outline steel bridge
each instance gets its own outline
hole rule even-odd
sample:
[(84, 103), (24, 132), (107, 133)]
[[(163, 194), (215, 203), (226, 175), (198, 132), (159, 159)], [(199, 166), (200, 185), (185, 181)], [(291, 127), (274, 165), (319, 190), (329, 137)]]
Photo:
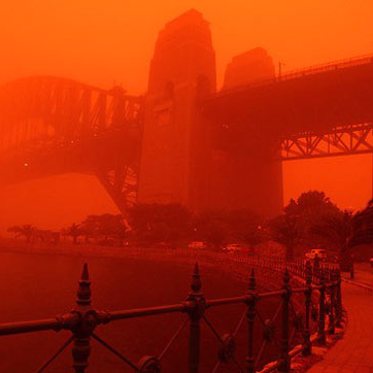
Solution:
[[(105, 90), (62, 78), (42, 76), (20, 79), (0, 87), (0, 172), (1, 184), (20, 182), (28, 179), (69, 172), (89, 173), (96, 175), (119, 208), (123, 212), (136, 201), (142, 141), (144, 101), (142, 97), (128, 95), (119, 87)], [(325, 65), (298, 71), (273, 79), (230, 90), (224, 90), (199, 102), (199, 110), (211, 126), (214, 148), (232, 152), (240, 151), (249, 152), (260, 147), (264, 138), (273, 138), (276, 145), (274, 156), (280, 155), (281, 160), (300, 159), (364, 153), (373, 153), (373, 57), (369, 56)]]
[(372, 153), (373, 149), (373, 55), (334, 62), (291, 72), (279, 77), (220, 92), (207, 100), (203, 110), (213, 119), (219, 143), (222, 147), (229, 146), (228, 141), (222, 139), (230, 138), (232, 144), (240, 143), (242, 148), (258, 147), (264, 136), (273, 136), (279, 140), (281, 149), (280, 158), (284, 160), (314, 158), (365, 153)]
[(128, 95), (119, 87), (107, 91), (67, 79), (52, 77), (31, 77), (12, 82), (0, 88), (0, 166), (1, 184), (19, 182), (32, 178), (36, 178), (60, 173), (75, 172), (95, 174), (122, 212), (136, 199), (137, 181), (141, 148), (142, 126), (141, 114), (142, 98)]

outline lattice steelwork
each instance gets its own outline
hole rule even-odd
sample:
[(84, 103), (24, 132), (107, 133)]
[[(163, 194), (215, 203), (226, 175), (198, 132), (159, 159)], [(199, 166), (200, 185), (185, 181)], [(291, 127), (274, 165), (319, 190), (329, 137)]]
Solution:
[(337, 128), (327, 133), (319, 133), (309, 132), (291, 136), (283, 140), (281, 146), (281, 156), (283, 160), (290, 160), (326, 157), (342, 155), (373, 153), (373, 123), (366, 123), (364, 124)]
[(117, 87), (111, 90), (104, 90), (65, 79), (50, 77), (35, 77), (17, 80), (0, 88), (0, 171), (2, 182), (14, 182), (55, 173), (72, 172), (86, 172), (96, 174), (122, 211), (136, 199), (136, 190), (142, 134), (141, 107), (141, 98), (127, 95), (121, 88)]

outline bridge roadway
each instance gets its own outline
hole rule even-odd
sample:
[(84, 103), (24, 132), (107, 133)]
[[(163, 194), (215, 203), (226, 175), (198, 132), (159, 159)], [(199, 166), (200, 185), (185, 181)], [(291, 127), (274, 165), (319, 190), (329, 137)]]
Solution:
[(343, 339), (338, 342), (331, 350), (326, 353), (323, 360), (312, 367), (308, 372), (313, 373), (372, 373), (373, 371), (373, 304), (373, 271), (366, 267), (362, 266), (357, 268), (355, 279), (358, 284), (369, 285), (372, 287), (371, 291), (347, 282), (343, 282), (343, 300), (348, 316), (347, 328)]

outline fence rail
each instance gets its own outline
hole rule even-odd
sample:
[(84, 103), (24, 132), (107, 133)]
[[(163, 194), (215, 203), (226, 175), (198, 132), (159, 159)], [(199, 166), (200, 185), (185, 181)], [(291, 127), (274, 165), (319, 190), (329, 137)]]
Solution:
[[(183, 330), (189, 327), (188, 357), (186, 361), (187, 371), (191, 373), (200, 373), (201, 327), (202, 323), (212, 332), (218, 343), (217, 362), (210, 372), (217, 373), (221, 366), (232, 366), (238, 372), (254, 373), (259, 369), (266, 347), (277, 338), (278, 359), (261, 372), (267, 372), (275, 370), (282, 372), (290, 372), (291, 358), (297, 354), (310, 355), (313, 342), (325, 344), (327, 333), (333, 334), (336, 326), (340, 326), (342, 319), (341, 271), (335, 266), (323, 266), (317, 261), (312, 266), (310, 262), (287, 263), (272, 259), (262, 260), (239, 256), (229, 258), (234, 262), (245, 263), (282, 274), (282, 286), (276, 290), (259, 292), (257, 288), (257, 278), (253, 268), (248, 276), (248, 290), (240, 296), (215, 299), (206, 299), (202, 291), (202, 284), (198, 263), (194, 266), (190, 292), (184, 301), (175, 304), (152, 307), (112, 311), (111, 312), (94, 309), (91, 304), (91, 292), (88, 265), (84, 265), (77, 292), (76, 305), (70, 312), (48, 319), (32, 321), (6, 323), (0, 324), (0, 336), (29, 333), (50, 330), (70, 330), (71, 335), (58, 351), (39, 368), (37, 372), (44, 372), (51, 364), (68, 346), (72, 345), (72, 365), (75, 373), (86, 373), (91, 351), (91, 339), (95, 340), (113, 354), (135, 373), (158, 373), (162, 371), (161, 364), (163, 359)], [(186, 316), (164, 348), (158, 356), (145, 356), (138, 362), (134, 362), (96, 334), (96, 327), (113, 321), (179, 313)], [(212, 308), (238, 304), (245, 305), (245, 310), (235, 326), (232, 333), (220, 334), (210, 319), (207, 311)], [(246, 322), (246, 360), (242, 363), (236, 356), (236, 336)], [(279, 299), (280, 301), (271, 319), (264, 319), (257, 304), (265, 299)], [(263, 340), (258, 350), (255, 344), (255, 336), (254, 327), (257, 322), (261, 326), (263, 333)], [(274, 334), (275, 322), (280, 322), (278, 339)], [(311, 322), (316, 324), (316, 335), (312, 337)], [(294, 302), (296, 296), (301, 296), (303, 300), (300, 305)], [(295, 349), (294, 342), (297, 337), (302, 341)], [(291, 281), (292, 276), (296, 281), (296, 286)]]

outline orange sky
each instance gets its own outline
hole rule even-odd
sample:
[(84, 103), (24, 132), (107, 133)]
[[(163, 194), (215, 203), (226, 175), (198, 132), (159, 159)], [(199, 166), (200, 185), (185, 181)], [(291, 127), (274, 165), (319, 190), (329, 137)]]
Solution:
[[(1, 3), (0, 18), (0, 38), (1, 58), (0, 83), (22, 76), (41, 74), (64, 76), (105, 87), (120, 82), (130, 93), (143, 93), (146, 88), (148, 67), (158, 30), (168, 21), (191, 7), (200, 10), (210, 22), (217, 56), (219, 82), (221, 82), (225, 66), (234, 55), (254, 47), (261, 46), (267, 49), (277, 63), (282, 61), (285, 70), (361, 55), (373, 53), (373, 29), (372, 22), (373, 4), (371, 0), (282, 0), (233, 0), (229, 1), (207, 0), (192, 1), (150, 0), (14, 0)], [(284, 166), (286, 200), (305, 189), (314, 188), (323, 189), (343, 207), (361, 208), (372, 193), (371, 156), (288, 163)], [(89, 177), (55, 178), (51, 181), (40, 181), (4, 191), (2, 199), (7, 201), (0, 208), (0, 214), (8, 216), (10, 221), (54, 214), (49, 208), (43, 208), (43, 201), (62, 200), (69, 195), (66, 189), (73, 182), (80, 189), (87, 189), (102, 197), (95, 207), (85, 199), (78, 208), (76, 198), (70, 203), (56, 204), (54, 211), (62, 209), (74, 211), (63, 215), (65, 221), (81, 217), (93, 210), (113, 211), (113, 206), (97, 184)], [(20, 202), (28, 187), (32, 189), (34, 198), (25, 197), (23, 212), (13, 212), (11, 200)], [(48, 224), (50, 219), (40, 218), (42, 223)]]

